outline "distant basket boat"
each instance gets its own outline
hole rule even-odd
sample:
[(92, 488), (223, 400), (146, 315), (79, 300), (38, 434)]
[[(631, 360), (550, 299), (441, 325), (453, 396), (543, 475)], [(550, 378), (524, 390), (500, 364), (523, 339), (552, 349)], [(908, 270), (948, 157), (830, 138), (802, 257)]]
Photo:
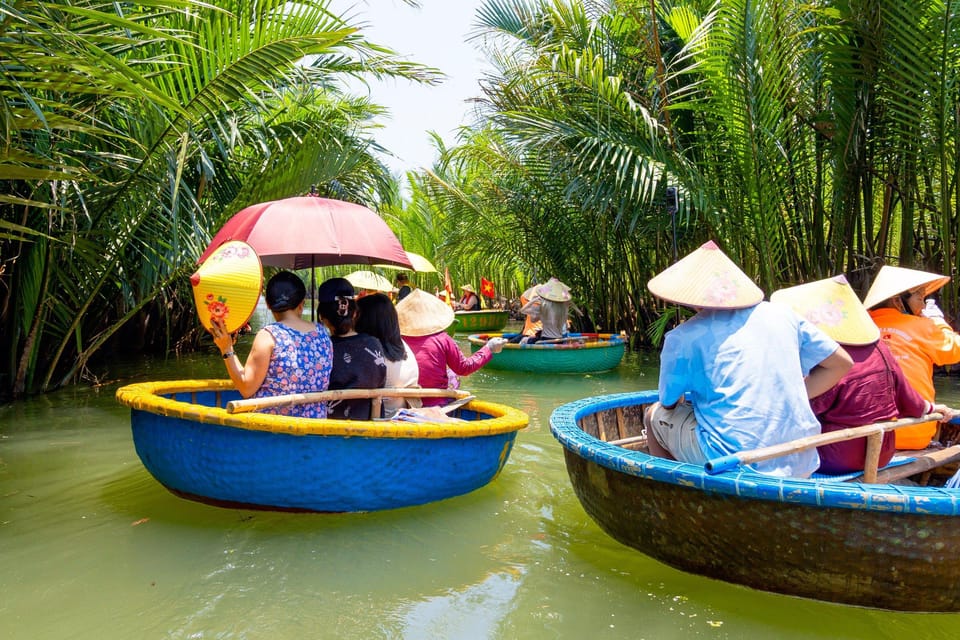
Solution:
[(506, 325), (509, 319), (509, 312), (505, 310), (501, 310), (491, 309), (492, 310), (470, 311), (455, 311), (455, 317), (456, 321), (454, 328), (457, 333), (494, 332), (502, 330)]
[[(507, 406), (474, 400), (451, 415), (466, 422), (405, 422), (314, 419), (259, 413), (230, 413), (241, 397), (229, 380), (180, 381), (136, 383), (117, 390), (117, 401), (130, 407), (134, 446), (145, 467), (163, 486), (181, 497), (226, 507), (323, 512), (373, 511), (422, 504), (467, 493), (490, 483), (507, 463), (517, 432), (528, 424), (527, 414)], [(393, 390), (397, 391), (438, 392), (442, 390)], [(385, 392), (389, 390), (345, 390)]]
[(641, 417), (644, 406), (657, 400), (656, 390), (588, 398), (558, 407), (551, 416), (550, 430), (562, 445), (570, 481), (584, 509), (610, 536), (667, 564), (686, 571), (759, 589), (821, 600), (893, 610), (960, 612), (960, 489), (887, 484), (892, 478), (905, 477), (958, 457), (959, 444), (932, 453), (918, 452), (901, 466), (881, 470), (877, 485), (856, 480), (779, 478), (744, 470), (726, 471), (711, 475), (701, 466), (653, 457), (644, 452)]
[[(624, 355), (626, 346), (625, 342), (618, 334), (602, 333), (575, 333), (562, 340), (527, 344), (508, 343), (503, 347), (502, 351), (494, 355), (485, 368), (538, 373), (588, 373), (606, 371), (617, 367)], [(489, 338), (501, 335), (511, 336), (511, 334), (475, 334), (468, 337), (473, 352), (479, 350)]]

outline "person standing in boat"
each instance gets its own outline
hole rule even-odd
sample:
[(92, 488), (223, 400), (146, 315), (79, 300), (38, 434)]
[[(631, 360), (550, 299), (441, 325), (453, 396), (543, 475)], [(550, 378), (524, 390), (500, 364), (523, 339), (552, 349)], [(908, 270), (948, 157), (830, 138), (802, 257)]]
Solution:
[[(358, 312), (356, 327), (358, 332), (368, 334), (380, 340), (384, 350), (386, 369), (385, 387), (406, 388), (419, 388), (419, 369), (414, 353), (401, 337), (397, 312), (394, 304), (385, 294), (376, 293), (357, 300)], [(383, 400), (384, 415), (388, 418), (404, 407), (419, 407), (423, 405), (419, 398), (385, 398)]]
[(476, 293), (471, 285), (467, 284), (460, 287), (464, 292), (459, 301), (455, 302), (453, 307), (457, 310), (470, 311), (481, 311), (481, 303), (479, 297)]
[[(245, 363), (242, 366), (233, 346), (234, 338), (226, 331), (221, 319), (213, 318), (211, 333), (222, 354), (231, 380), (244, 398), (324, 391), (328, 389), (332, 369), (333, 349), (330, 334), (323, 324), (315, 324), (302, 319), (306, 289), (302, 280), (294, 273), (281, 271), (268, 280), (265, 292), (265, 303), (276, 321), (258, 330)], [(259, 409), (265, 413), (314, 418), (326, 418), (328, 410), (326, 402)]]
[[(933, 367), (960, 363), (960, 334), (956, 333), (944, 319), (943, 314), (931, 296), (950, 281), (950, 277), (928, 272), (890, 266), (882, 266), (863, 301), (881, 334), (881, 339), (887, 344), (910, 383), (926, 401), (935, 402)], [(895, 430), (896, 448), (906, 450), (925, 449), (937, 432), (938, 422), (934, 421)]]
[[(331, 330), (334, 356), (329, 389), (371, 389), (382, 388), (385, 384), (387, 369), (382, 345), (376, 337), (355, 331), (357, 304), (353, 285), (344, 278), (329, 278), (319, 286), (317, 295), (319, 314)], [(371, 420), (371, 399), (363, 399), (336, 400), (329, 402), (329, 417), (353, 420)]]
[[(843, 275), (779, 290), (770, 296), (771, 302), (790, 306), (795, 312), (813, 323), (844, 347), (854, 362), (853, 366), (833, 388), (811, 400), (811, 406), (819, 421), (823, 433), (906, 417), (917, 418), (933, 411), (942, 412), (948, 419), (956, 413), (950, 408), (927, 401), (912, 387), (887, 346), (880, 338), (880, 331)], [(866, 437), (823, 445), (817, 448), (820, 461), (818, 472), (833, 475), (861, 471), (866, 467)], [(889, 463), (895, 452), (895, 431), (888, 431), (883, 436), (878, 466), (883, 467)]]
[[(483, 347), (468, 357), (464, 355), (456, 341), (445, 331), (455, 319), (453, 310), (440, 299), (421, 290), (417, 289), (396, 305), (401, 334), (415, 355), (419, 370), (419, 385), (424, 389), (449, 389), (452, 383), (448, 376), (448, 368), (456, 375), (462, 376), (472, 374), (490, 361), (494, 354), (501, 351), (506, 339), (497, 337), (489, 339)], [(423, 398), (424, 407), (448, 404), (450, 398)]]
[[(650, 454), (696, 464), (746, 450), (764, 447), (819, 433), (821, 428), (808, 402), (834, 386), (854, 363), (842, 347), (813, 324), (784, 306), (763, 302), (763, 293), (711, 240), (649, 281), (649, 291), (663, 300), (693, 308), (696, 314), (666, 334), (661, 356), (658, 402), (649, 407), (644, 417)], [(818, 454), (812, 449), (752, 464), (755, 471), (780, 476), (809, 477), (819, 466)]]

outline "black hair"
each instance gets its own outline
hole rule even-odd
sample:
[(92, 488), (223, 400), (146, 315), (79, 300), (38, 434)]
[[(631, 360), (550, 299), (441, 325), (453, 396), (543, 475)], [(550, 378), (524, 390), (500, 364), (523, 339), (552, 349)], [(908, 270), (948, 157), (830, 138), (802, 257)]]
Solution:
[(265, 292), (265, 301), (269, 309), (274, 312), (281, 312), (296, 308), (305, 299), (306, 289), (302, 280), (294, 273), (287, 271), (281, 271), (271, 277), (267, 284)]
[(357, 303), (359, 313), (356, 323), (357, 331), (371, 335), (379, 339), (384, 348), (387, 359), (394, 362), (406, 359), (406, 353), (400, 332), (397, 312), (394, 305), (384, 293), (375, 293), (359, 299)]
[(330, 278), (320, 285), (318, 289), (318, 297), (317, 308), (319, 315), (331, 325), (334, 337), (343, 335), (353, 330), (357, 307), (354, 288), (350, 282), (343, 278)]

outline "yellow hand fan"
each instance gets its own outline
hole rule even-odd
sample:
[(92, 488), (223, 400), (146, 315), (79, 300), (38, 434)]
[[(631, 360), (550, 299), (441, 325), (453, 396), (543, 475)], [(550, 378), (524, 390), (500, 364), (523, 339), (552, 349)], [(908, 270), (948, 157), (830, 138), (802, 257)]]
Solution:
[(222, 318), (228, 332), (232, 333), (243, 327), (252, 315), (260, 298), (262, 286), (262, 267), (259, 257), (251, 246), (241, 241), (228, 241), (217, 248), (200, 266), (190, 279), (199, 318), (203, 326), (209, 331), (212, 327), (211, 318)]

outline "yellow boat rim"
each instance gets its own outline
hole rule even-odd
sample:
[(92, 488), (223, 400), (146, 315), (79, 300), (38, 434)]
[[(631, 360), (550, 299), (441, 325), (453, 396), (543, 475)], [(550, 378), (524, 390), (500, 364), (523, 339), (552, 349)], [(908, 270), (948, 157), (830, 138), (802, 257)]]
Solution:
[(249, 430), (296, 435), (319, 435), (376, 438), (412, 438), (421, 439), (466, 438), (507, 433), (525, 428), (530, 420), (526, 413), (505, 405), (477, 400), (471, 401), (462, 408), (493, 417), (456, 423), (443, 422), (359, 421), (309, 418), (260, 413), (227, 413), (225, 400), (218, 397), (216, 408), (166, 397), (175, 394), (222, 393), (236, 390), (231, 380), (176, 380), (136, 383), (120, 387), (115, 394), (118, 402), (130, 408), (170, 417)]

